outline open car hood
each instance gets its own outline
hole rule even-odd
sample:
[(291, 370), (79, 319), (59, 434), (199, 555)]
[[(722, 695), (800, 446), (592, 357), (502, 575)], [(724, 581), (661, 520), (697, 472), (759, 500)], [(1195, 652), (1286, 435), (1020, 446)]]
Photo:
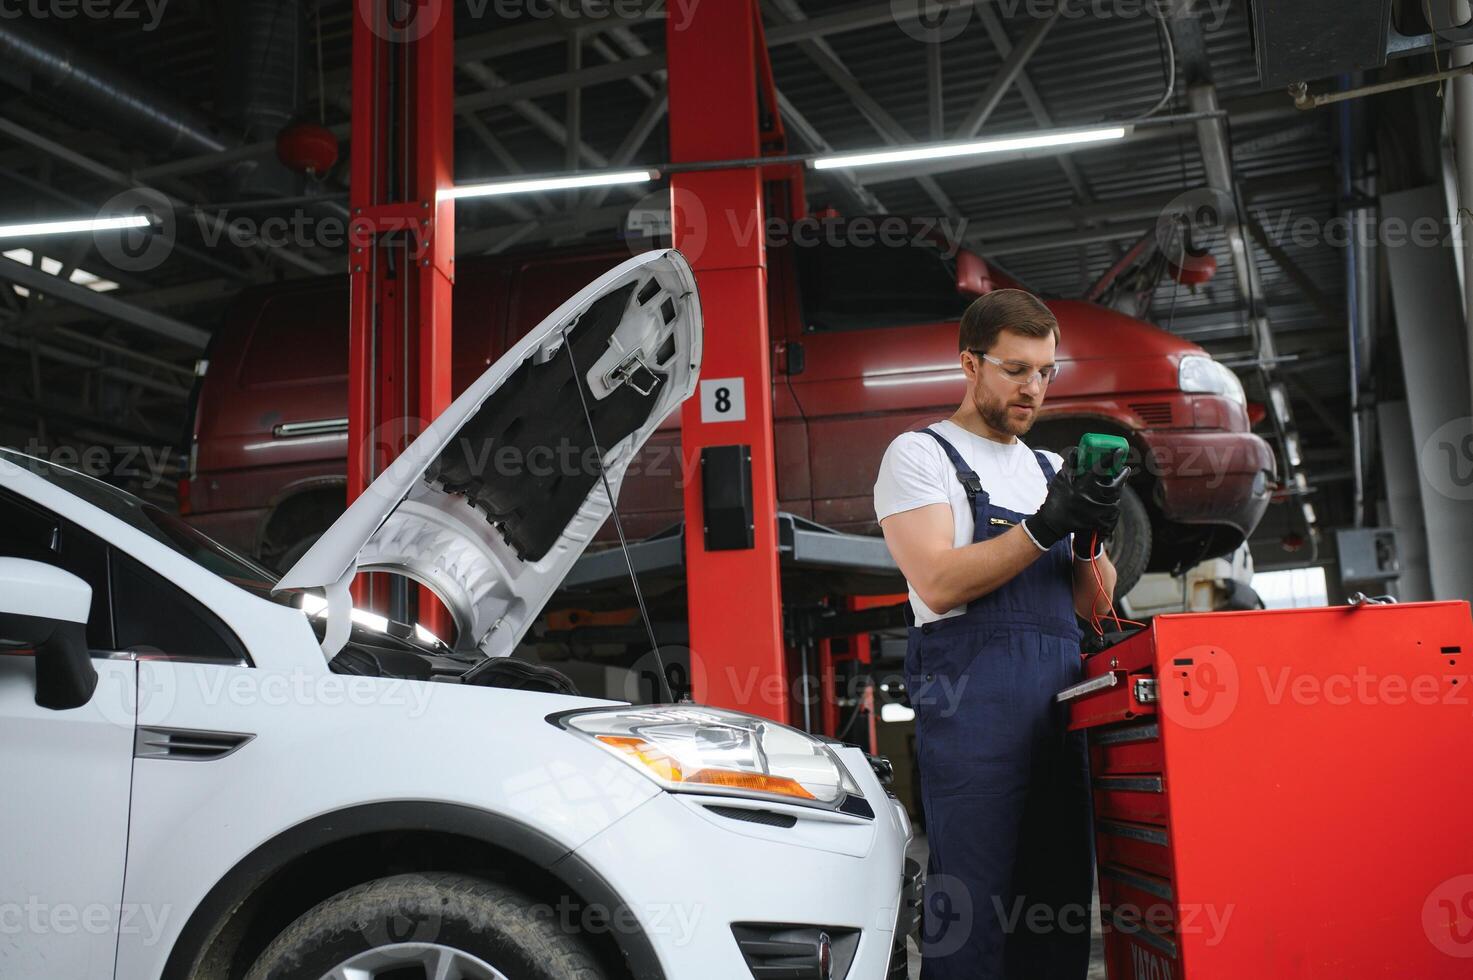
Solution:
[(694, 276), (683, 255), (672, 249), (641, 254), (599, 277), (568, 300), (494, 363), (379, 475), (276, 585), (276, 591), (324, 588), (329, 603), (323, 651), (330, 661), (346, 643), (350, 624), (350, 583), (357, 572), (388, 570), (428, 586), (450, 610), (458, 630), (457, 647), (500, 657), (511, 653), (611, 511), (572, 368), (575, 361), (611, 491), (616, 493), (632, 457), (670, 412), (694, 391), (701, 359), (702, 319)]

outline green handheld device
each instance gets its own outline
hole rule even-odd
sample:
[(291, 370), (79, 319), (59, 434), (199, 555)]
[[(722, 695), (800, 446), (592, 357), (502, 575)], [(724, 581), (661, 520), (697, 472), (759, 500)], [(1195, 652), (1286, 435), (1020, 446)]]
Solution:
[(1124, 456), (1104, 473), (1106, 462), (1117, 450), (1128, 450), (1128, 443), (1123, 437), (1099, 433), (1085, 433), (1080, 440), (1075, 465), (1076, 476), (1091, 471), (1101, 472), (1105, 475), (1113, 478), (1124, 464)]

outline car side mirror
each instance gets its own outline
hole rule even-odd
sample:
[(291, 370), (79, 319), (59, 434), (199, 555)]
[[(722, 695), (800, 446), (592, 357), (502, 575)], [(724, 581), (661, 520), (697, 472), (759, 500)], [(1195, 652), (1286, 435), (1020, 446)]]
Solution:
[(86, 642), (86, 625), (91, 605), (92, 587), (74, 574), (43, 562), (0, 556), (0, 646), (34, 650), (36, 683), (35, 704), (46, 709), (63, 710), (82, 706), (90, 700), (98, 682), (98, 673), (91, 661)]
[(956, 287), (958, 292), (965, 295), (980, 296), (991, 292), (995, 287), (991, 270), (984, 259), (972, 252), (962, 249), (955, 255), (956, 277)]

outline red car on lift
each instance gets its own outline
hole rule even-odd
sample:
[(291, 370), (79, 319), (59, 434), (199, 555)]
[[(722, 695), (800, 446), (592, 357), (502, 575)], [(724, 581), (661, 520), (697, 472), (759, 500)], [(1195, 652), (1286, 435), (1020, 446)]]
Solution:
[[(974, 254), (915, 241), (903, 247), (853, 247), (827, 243), (769, 248), (769, 320), (779, 508), (839, 530), (876, 533), (871, 492), (882, 454), (894, 435), (951, 414), (963, 393), (956, 343), (959, 315), (974, 296), (1015, 283)], [(1029, 444), (1062, 450), (1087, 430), (1125, 436), (1139, 455), (1118, 531), (1108, 546), (1117, 566), (1122, 595), (1146, 570), (1167, 570), (1233, 551), (1259, 523), (1276, 477), (1269, 445), (1253, 433), (1239, 379), (1196, 345), (1105, 307), (1079, 301), (1048, 300), (1062, 327), (1061, 374), (1052, 386)], [(231, 306), (195, 395), (190, 477), (181, 484), (181, 510), (191, 522), (218, 539), (281, 569), (289, 567), (345, 507), (347, 284), (340, 276), (249, 289)], [(577, 289), (630, 254), (628, 247), (612, 246), (463, 259), (458, 265), (453, 327), (453, 383), (455, 392)], [(628, 532), (636, 537), (655, 533), (682, 519), (678, 417), (650, 440), (625, 479), (619, 507)]]

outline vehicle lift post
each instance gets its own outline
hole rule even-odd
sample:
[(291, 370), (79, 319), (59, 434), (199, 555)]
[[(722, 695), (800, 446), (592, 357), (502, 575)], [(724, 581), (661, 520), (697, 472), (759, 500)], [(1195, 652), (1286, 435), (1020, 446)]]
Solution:
[[(671, 215), (674, 245), (685, 253), (696, 273), (705, 322), (701, 392), (683, 405), (681, 414), (689, 631), (696, 700), (789, 722), (791, 713), (782, 626), (766, 288), (763, 175), (759, 166), (677, 173), (672, 179)], [(667, 17), (670, 153), (675, 162), (752, 159), (761, 153), (763, 136), (756, 94), (770, 73), (756, 0), (723, 0), (694, 7), (685, 21)], [(702, 461), (750, 454), (749, 536), (744, 546), (709, 546)], [(720, 492), (741, 494), (748, 488), (725, 486)]]
[[(451, 402), (451, 322), (454, 263), (454, 201), (441, 193), (453, 185), (453, 3), (399, 4), (391, 0), (357, 0), (353, 27), (350, 216), (349, 230), (350, 310), (347, 494), (349, 503)], [(421, 589), (417, 618), (404, 591), (393, 597), (387, 585), (363, 575), (354, 584), (355, 605), (378, 608), (399, 621), (417, 621), (448, 640), (448, 614), (427, 590)]]

